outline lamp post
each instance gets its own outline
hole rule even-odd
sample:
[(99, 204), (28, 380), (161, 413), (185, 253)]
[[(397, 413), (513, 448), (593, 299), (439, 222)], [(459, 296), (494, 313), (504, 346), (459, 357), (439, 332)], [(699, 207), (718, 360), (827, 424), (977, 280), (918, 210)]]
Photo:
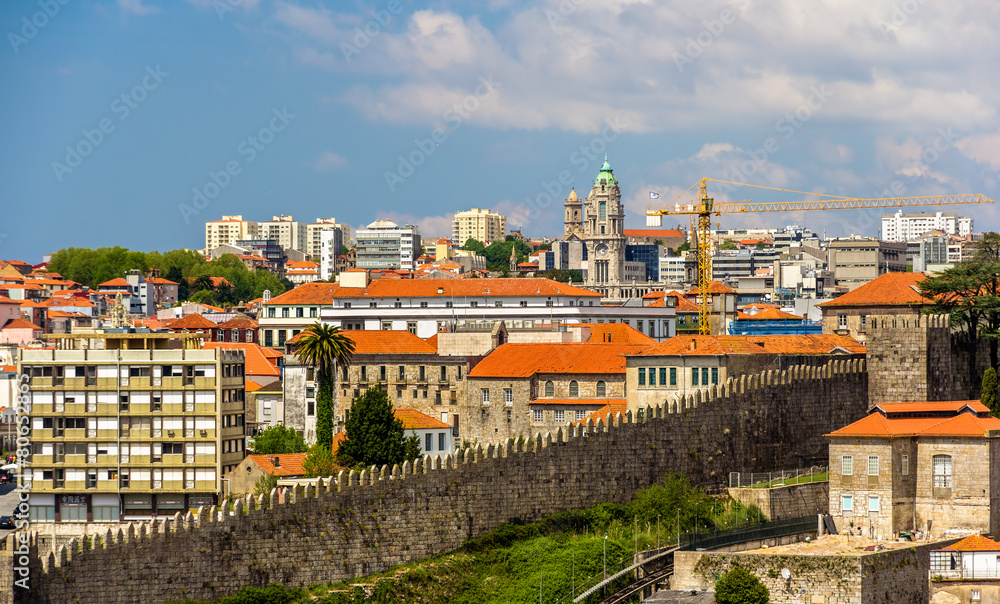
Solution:
[(657, 519), (657, 549), (661, 548), (660, 547), (660, 538), (659, 534), (660, 526), (660, 514), (658, 514)]
[(603, 543), (603, 566), (604, 568), (603, 573), (603, 578), (605, 582), (607, 578), (606, 565), (606, 546), (608, 535), (609, 534), (605, 533)]

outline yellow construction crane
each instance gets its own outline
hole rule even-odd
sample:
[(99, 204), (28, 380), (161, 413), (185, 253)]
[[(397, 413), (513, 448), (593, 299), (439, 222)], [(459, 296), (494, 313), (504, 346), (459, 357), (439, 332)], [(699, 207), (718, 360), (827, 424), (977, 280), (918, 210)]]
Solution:
[[(646, 208), (647, 226), (660, 228), (663, 216), (688, 215), (697, 216), (696, 238), (698, 267), (699, 307), (699, 334), (710, 335), (710, 301), (709, 290), (712, 279), (711, 216), (731, 213), (878, 208), (985, 203), (995, 203), (992, 199), (980, 194), (971, 194), (913, 197), (859, 198), (838, 196), (704, 178), (697, 183), (699, 188), (697, 201), (692, 203), (677, 203), (679, 199), (695, 186), (690, 187), (674, 199), (674, 207)], [(755, 202), (749, 199), (716, 203), (707, 193), (707, 181), (773, 190), (827, 198), (785, 202)]]

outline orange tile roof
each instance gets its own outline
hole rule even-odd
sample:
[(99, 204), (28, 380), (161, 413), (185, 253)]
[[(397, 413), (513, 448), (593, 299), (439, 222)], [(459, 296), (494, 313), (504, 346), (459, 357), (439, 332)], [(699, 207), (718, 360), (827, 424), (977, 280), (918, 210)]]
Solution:
[(217, 324), (197, 313), (192, 313), (181, 318), (173, 322), (169, 325), (169, 329), (174, 330), (194, 330), (216, 328)]
[(4, 325), (0, 329), (4, 330), (11, 329), (28, 329), (40, 331), (42, 330), (42, 328), (29, 321), (22, 318), (16, 318), (9, 321)]
[(762, 321), (766, 320), (773, 321), (778, 320), (799, 321), (803, 320), (803, 317), (789, 313), (776, 308), (765, 308), (754, 314), (748, 314), (744, 312), (737, 312), (737, 320), (758, 320)]
[(215, 328), (224, 329), (255, 329), (259, 327), (258, 323), (245, 315), (238, 315), (222, 323), (217, 324)]
[(276, 363), (271, 360), (276, 358), (273, 351), (267, 352), (260, 346), (254, 343), (212, 342), (206, 342), (202, 344), (202, 349), (213, 349), (217, 348), (232, 349), (243, 349), (245, 354), (245, 375), (250, 376), (262, 376), (281, 377), (281, 372)]
[(401, 354), (436, 354), (438, 348), (408, 331), (402, 330), (346, 330), (341, 332), (350, 339), (354, 341), (355, 347), (354, 354), (382, 355)]
[(851, 337), (831, 334), (809, 334), (805, 335), (730, 336), (678, 335), (630, 356), (683, 356), (745, 354), (789, 354), (802, 355), (829, 354), (840, 348), (851, 354), (865, 354), (866, 348)]
[(58, 298), (51, 298), (40, 303), (39, 306), (44, 307), (95, 307), (95, 304), (86, 299), (73, 296), (74, 297)]
[(629, 325), (622, 323), (591, 323), (585, 324), (590, 330), (590, 336), (587, 341), (591, 343), (618, 343), (644, 345), (654, 345), (657, 341), (647, 336)]
[(887, 306), (910, 305), (929, 305), (933, 303), (920, 295), (917, 285), (928, 277), (923, 273), (890, 272), (882, 275), (871, 281), (857, 288), (834, 299), (817, 305), (823, 308), (833, 308), (845, 306)]
[(496, 348), (469, 372), (469, 377), (525, 378), (537, 374), (625, 374), (625, 354), (636, 353), (643, 349), (643, 345), (616, 343), (507, 343)]
[(1, 295), (0, 296), (0, 304), (14, 304), (19, 305), (22, 303), (19, 301), (17, 301), (5, 296)]
[(576, 425), (585, 425), (588, 420), (592, 420), (596, 424), (599, 419), (607, 423), (607, 415), (617, 416), (618, 412), (624, 414), (627, 410), (627, 405), (625, 399), (609, 399), (609, 404), (590, 414), (582, 420), (575, 422)]
[(434, 348), (436, 352), (438, 345), (438, 334), (436, 333), (430, 337), (425, 339), (425, 342)]
[(435, 418), (422, 413), (413, 409), (401, 408), (393, 411), (395, 417), (400, 420), (406, 430), (451, 428), (450, 425)]
[(160, 285), (179, 285), (178, 283), (164, 278), (156, 277), (147, 277), (146, 280), (149, 283)]
[(46, 315), (50, 318), (90, 318), (90, 316), (83, 313), (75, 312), (69, 312), (50, 309), (46, 309)]
[(318, 305), (332, 305), (332, 301), (337, 291), (341, 286), (337, 283), (305, 283), (273, 298), (264, 304), (267, 305), (295, 305), (299, 304)]
[(286, 264), (286, 269), (314, 269), (319, 268), (319, 264), (311, 261), (294, 261)]
[[(735, 294), (736, 292), (720, 281), (711, 281), (709, 285), (709, 294)], [(690, 296), (695, 295), (695, 296), (700, 294), (700, 290), (698, 286), (695, 286), (688, 291), (685, 295)]]
[(624, 229), (623, 232), (626, 237), (643, 238), (677, 238), (686, 236), (684, 232), (676, 229)]
[(252, 381), (248, 381), (245, 385), (245, 392), (254, 392), (264, 387)]
[(887, 414), (912, 413), (937, 413), (948, 412), (957, 413), (966, 407), (979, 414), (989, 415), (990, 410), (978, 400), (969, 400), (965, 401), (902, 402), (880, 403), (875, 406)]
[[(305, 470), (303, 464), (306, 453), (293, 453), (289, 454), (274, 454), (262, 455), (254, 454), (249, 456), (255, 464), (259, 466), (266, 473), (277, 476), (301, 476), (305, 474)], [(279, 459), (277, 468), (273, 462), (275, 458)]]
[(948, 551), (971, 552), (1000, 552), (1000, 542), (991, 539), (983, 535), (971, 535), (958, 542), (946, 547), (934, 551)]
[(624, 403), (626, 399), (612, 399), (604, 398), (600, 399), (592, 398), (570, 398), (566, 399), (546, 398), (540, 398), (529, 402), (528, 405), (559, 405), (582, 406), (592, 406), (596, 405), (602, 407), (613, 404)]
[(875, 437), (892, 438), (922, 436), (984, 437), (988, 430), (1000, 430), (1000, 419), (992, 417), (977, 417), (976, 413), (968, 408), (950, 417), (887, 417), (876, 409), (864, 418), (826, 435), (830, 437)]
[(575, 286), (556, 282), (545, 278), (486, 278), (484, 279), (463, 279), (373, 280), (366, 288), (350, 288), (340, 287), (334, 293), (334, 297), (339, 298), (453, 297), (496, 297), (566, 296), (600, 298), (601, 294)]
[[(675, 298), (675, 311), (679, 313), (699, 313), (700, 311), (699, 307), (684, 297), (680, 292), (671, 291), (664, 293), (664, 298), (669, 297)], [(665, 306), (665, 302), (661, 299), (656, 303), (649, 305), (652, 307)]]
[(120, 287), (131, 287), (131, 284), (123, 278), (116, 278), (97, 285), (101, 288)]

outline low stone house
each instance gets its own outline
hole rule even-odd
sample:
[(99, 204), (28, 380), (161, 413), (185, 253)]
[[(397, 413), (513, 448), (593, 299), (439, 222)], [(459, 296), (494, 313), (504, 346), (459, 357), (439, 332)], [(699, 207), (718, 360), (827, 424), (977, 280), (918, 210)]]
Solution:
[(1000, 419), (991, 417), (988, 409), (977, 401), (947, 401), (942, 402), (886, 403), (876, 405), (868, 416), (829, 434), (829, 454), (830, 512), (840, 532), (861, 530), (866, 535), (889, 539), (900, 532), (917, 530), (934, 537), (953, 537), (984, 532), (995, 534), (1000, 528), (1000, 472)]
[(849, 292), (831, 300), (817, 305), (822, 313), (823, 333), (850, 336), (863, 343), (866, 342), (870, 318), (875, 315), (911, 318), (915, 319), (921, 316), (921, 310), (930, 307), (930, 302), (919, 293), (917, 285), (927, 277), (922, 273), (889, 272)]

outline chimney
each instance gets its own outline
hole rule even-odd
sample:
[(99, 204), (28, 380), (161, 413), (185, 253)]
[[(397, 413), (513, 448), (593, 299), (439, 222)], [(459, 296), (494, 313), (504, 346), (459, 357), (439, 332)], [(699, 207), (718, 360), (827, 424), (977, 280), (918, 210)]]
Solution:
[(276, 455), (273, 459), (273, 464), (275, 468), (279, 468), (280, 466), (280, 458), (277, 456)]
[(696, 350), (697, 346), (697, 340), (693, 338), (690, 342), (689, 349), (692, 351)]

